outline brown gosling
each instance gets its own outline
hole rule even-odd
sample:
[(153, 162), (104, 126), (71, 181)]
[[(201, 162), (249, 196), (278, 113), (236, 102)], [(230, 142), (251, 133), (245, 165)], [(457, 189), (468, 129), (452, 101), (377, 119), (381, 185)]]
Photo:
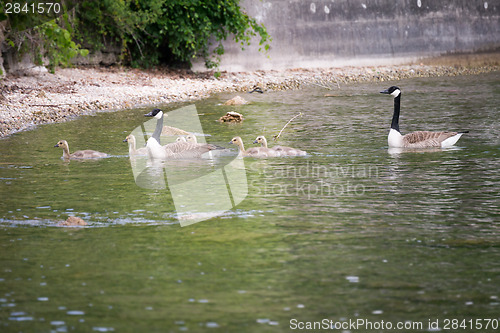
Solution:
[(83, 150), (75, 151), (74, 153), (70, 154), (69, 150), (69, 146), (66, 140), (61, 140), (53, 147), (61, 147), (63, 150), (63, 157), (65, 160), (72, 159), (85, 159), (100, 158), (108, 156), (106, 155), (108, 154), (100, 152), (93, 150)]
[(129, 147), (129, 155), (145, 155), (147, 154), (147, 150), (146, 147), (141, 147), (143, 148), (136, 149), (136, 140), (134, 135), (130, 134), (123, 140), (123, 142), (127, 142)]
[[(306, 151), (294, 148), (281, 146), (275, 146), (271, 148), (269, 148), (276, 151), (280, 153), (280, 156), (303, 156), (307, 155)], [(260, 143), (262, 148), (263, 147), (268, 148), (266, 138), (263, 136), (258, 136), (254, 142), (253, 141), (254, 144), (259, 143)]]
[(280, 156), (279, 152), (273, 150), (268, 148), (262, 147), (253, 147), (246, 150), (245, 150), (243, 142), (241, 138), (242, 137), (236, 136), (228, 143), (237, 145), (239, 148), (239, 156), (246, 157), (264, 158), (273, 157), (278, 157)]

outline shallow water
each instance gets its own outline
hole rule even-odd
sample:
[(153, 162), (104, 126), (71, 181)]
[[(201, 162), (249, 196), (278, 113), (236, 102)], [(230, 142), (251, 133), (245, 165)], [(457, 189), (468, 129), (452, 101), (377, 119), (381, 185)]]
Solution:
[[(239, 134), (248, 145), (262, 133), (270, 140), (293, 115), (303, 112), (285, 131), (279, 143), (307, 150), (307, 157), (244, 161), (249, 189), (247, 197), (233, 209), (220, 216), (185, 227), (179, 225), (169, 189), (145, 189), (135, 184), (126, 144), (121, 142), (132, 130), (143, 123), (149, 108), (85, 116), (68, 123), (47, 125), (0, 140), (0, 332), (35, 331), (189, 331), (288, 332), (292, 318), (301, 321), (345, 321), (361, 319), (390, 322), (423, 322), (423, 332), (428, 330), (428, 321), (438, 319), (442, 330), (446, 319), (499, 319), (500, 301), (500, 124), (500, 72), (479, 76), (414, 79), (395, 82), (348, 85), (332, 92), (314, 87), (305, 90), (244, 95), (252, 104), (234, 108), (218, 105), (235, 95), (223, 94), (195, 103), (208, 142), (227, 147), (230, 138)], [(470, 130), (452, 150), (388, 153), (386, 137), (392, 114), (392, 98), (377, 93), (393, 84), (403, 88), (401, 130), (405, 133), (415, 130)], [(109, 153), (109, 159), (64, 162), (60, 148), (52, 148), (59, 139), (68, 140), (71, 151), (90, 148)], [(220, 124), (213, 121), (229, 110), (236, 110), (246, 115), (244, 124)], [(84, 228), (59, 228), (54, 225), (71, 215), (80, 216), (90, 224)], [(198, 173), (224, 165), (224, 159), (192, 165), (179, 164)], [(169, 111), (188, 104), (163, 106)]]

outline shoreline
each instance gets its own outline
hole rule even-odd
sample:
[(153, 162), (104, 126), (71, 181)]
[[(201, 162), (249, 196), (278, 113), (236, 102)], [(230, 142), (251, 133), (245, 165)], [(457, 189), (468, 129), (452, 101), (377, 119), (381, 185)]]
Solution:
[(218, 80), (210, 73), (194, 73), (190, 71), (165, 69), (143, 70), (124, 68), (84, 67), (57, 69), (55, 75), (44, 72), (30, 76), (10, 75), (0, 81), (0, 137), (6, 137), (17, 132), (30, 129), (37, 125), (71, 120), (78, 116), (105, 110), (114, 111), (149, 105), (200, 100), (220, 92), (247, 92), (258, 86), (264, 90), (273, 91), (296, 89), (313, 84), (335, 88), (346, 84), (362, 82), (377, 82), (418, 77), (431, 77), (481, 74), (500, 70), (500, 66), (497, 60), (500, 54), (494, 54), (494, 61), (480, 61), (473, 63), (441, 57), (414, 64), (388, 66), (303, 69), (290, 69), (282, 71), (224, 72)]

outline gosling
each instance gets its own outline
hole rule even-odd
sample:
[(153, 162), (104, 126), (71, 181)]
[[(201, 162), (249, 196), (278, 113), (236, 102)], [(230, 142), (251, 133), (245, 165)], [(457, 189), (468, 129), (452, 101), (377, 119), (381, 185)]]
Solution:
[(143, 148), (136, 149), (136, 140), (134, 135), (130, 134), (123, 140), (123, 142), (127, 142), (129, 147), (129, 154), (130, 156), (135, 155), (146, 155), (147, 153), (147, 148), (145, 147), (141, 147)]
[[(301, 150), (296, 148), (281, 146), (275, 146), (271, 148), (268, 149), (270, 149), (274, 150), (280, 153), (280, 156), (303, 156), (307, 155), (306, 151)], [(263, 136), (258, 136), (254, 142), (253, 143), (255, 144), (260, 143), (262, 148), (263, 147), (268, 148), (267, 144), (267, 139)]]
[(239, 156), (246, 157), (266, 158), (271, 157), (279, 157), (280, 153), (274, 150), (268, 148), (262, 147), (253, 147), (246, 150), (245, 150), (243, 142), (241, 138), (242, 137), (236, 136), (228, 143), (237, 145), (239, 148)]
[(105, 153), (100, 152), (93, 150), (80, 150), (73, 152), (75, 153), (70, 154), (69, 150), (69, 146), (66, 140), (61, 140), (53, 147), (61, 147), (63, 150), (63, 159), (67, 160), (72, 159), (86, 159), (99, 158), (106, 157), (109, 156)]

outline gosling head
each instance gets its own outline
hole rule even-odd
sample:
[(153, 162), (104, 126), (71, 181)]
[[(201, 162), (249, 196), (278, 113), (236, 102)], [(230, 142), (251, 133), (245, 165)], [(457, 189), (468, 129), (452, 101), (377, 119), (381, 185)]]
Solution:
[(264, 136), (258, 136), (254, 141), (253, 143), (256, 144), (258, 143), (261, 144), (265, 142), (266, 142), (266, 140)]
[(188, 135), (187, 135), (185, 139), (186, 139), (187, 142), (193, 143), (197, 143), (197, 141), (196, 136), (195, 136), (191, 134), (190, 134)]
[(181, 136), (179, 136), (176, 140), (176, 142), (185, 142), (187, 141), (185, 137)]
[(238, 145), (242, 143), (242, 141), (241, 137), (237, 136), (238, 137), (235, 137), (228, 143), (233, 144), (234, 144)]
[(144, 116), (149, 117), (153, 117), (157, 119), (159, 119), (164, 115), (162, 110), (161, 109), (155, 108), (150, 112), (144, 115)]
[(393, 96), (394, 98), (398, 97), (401, 93), (401, 89), (398, 87), (396, 86), (392, 86), (387, 89), (383, 91), (379, 92), (385, 94), (389, 94)]
[(68, 147), (68, 144), (66, 140), (61, 140), (53, 147), (57, 147), (66, 148)]
[(124, 142), (133, 142), (135, 141), (135, 137), (131, 134), (127, 136), (123, 141)]

